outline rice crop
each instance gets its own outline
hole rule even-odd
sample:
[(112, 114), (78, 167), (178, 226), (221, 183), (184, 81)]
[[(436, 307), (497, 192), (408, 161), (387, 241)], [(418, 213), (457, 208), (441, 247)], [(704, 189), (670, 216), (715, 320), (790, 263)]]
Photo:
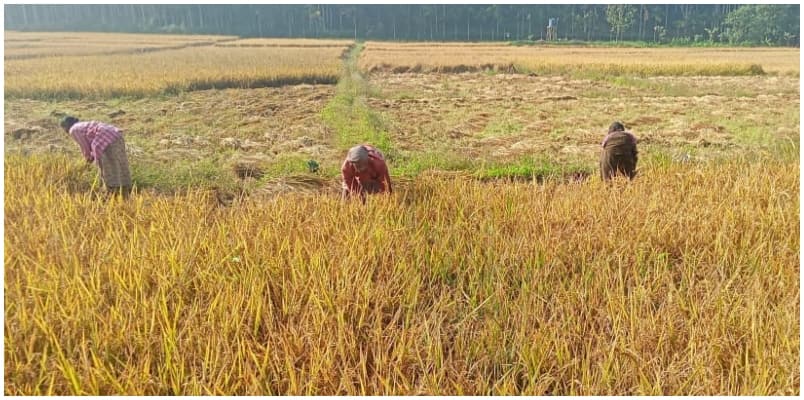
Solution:
[(248, 39), (241, 39), (233, 41), (228, 41), (215, 44), (222, 47), (338, 47), (343, 48), (352, 45), (354, 42), (350, 40), (306, 39), (286, 38), (250, 38)]
[(106, 98), (122, 96), (141, 97), (212, 88), (247, 88), (273, 86), (297, 83), (335, 83), (341, 70), (340, 57), (347, 47), (306, 48), (230, 48), (206, 46), (137, 54), (95, 55), (83, 57), (52, 57), (18, 60), (5, 60), (5, 97), (48, 98)]
[(524, 46), (474, 44), (467, 45), (451, 44), (399, 44), (380, 42), (367, 42), (358, 64), (363, 71), (422, 72), (462, 72), (484, 70), (546, 74), (570, 74), (660, 76), (733, 75), (751, 75), (773, 73), (799, 76), (799, 49), (775, 48), (619, 48)]
[(197, 190), (170, 197), (141, 192), (128, 201), (96, 199), (87, 188), (82, 167), (61, 156), (7, 156), (5, 160), (5, 395), (87, 394), (186, 395), (326, 394), (733, 395), (800, 395), (799, 162), (748, 158), (716, 163), (646, 163), (635, 182), (604, 185), (597, 178), (574, 184), (546, 181), (542, 184), (481, 182), (470, 179), (424, 177), (401, 184), (394, 195), (372, 197), (367, 205), (340, 202), (337, 196), (289, 194), (268, 201), (244, 200), (223, 208)]
[(57, 56), (80, 56), (106, 54), (134, 53), (215, 43), (219, 41), (229, 41), (237, 38), (230, 36), (181, 35), (91, 33), (79, 32), (27, 32), (5, 31), (4, 56), (5, 60)]

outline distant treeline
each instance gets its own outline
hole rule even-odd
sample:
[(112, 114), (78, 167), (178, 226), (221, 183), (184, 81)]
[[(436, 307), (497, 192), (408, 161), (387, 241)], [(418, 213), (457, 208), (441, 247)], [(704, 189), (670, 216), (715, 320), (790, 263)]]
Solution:
[(607, 41), (635, 41), (676, 44), (712, 44), (716, 43), (799, 46), (800, 18), (799, 5), (681, 5), (436, 5), (113, 5), (88, 5), (5, 5), (5, 29), (29, 31), (98, 31), (235, 35), (249, 37), (341, 38), (386, 40), (427, 41), (508, 41), (546, 39), (548, 22), (553, 19), (558, 40)]

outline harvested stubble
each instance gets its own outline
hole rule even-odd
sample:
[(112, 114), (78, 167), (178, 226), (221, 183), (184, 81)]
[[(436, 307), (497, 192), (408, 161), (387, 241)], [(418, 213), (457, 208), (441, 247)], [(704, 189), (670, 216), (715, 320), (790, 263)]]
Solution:
[(488, 184), (470, 180), (423, 178), (393, 196), (373, 196), (367, 205), (341, 203), (336, 196), (284, 196), (265, 203), (246, 202), (237, 207), (213, 208), (190, 193), (173, 197), (134, 196), (129, 202), (100, 202), (61, 187), (67, 160), (6, 157), (5, 394), (642, 394), (799, 394), (799, 162), (733, 162), (721, 164), (645, 165), (638, 180), (608, 187), (593, 179), (581, 184)]

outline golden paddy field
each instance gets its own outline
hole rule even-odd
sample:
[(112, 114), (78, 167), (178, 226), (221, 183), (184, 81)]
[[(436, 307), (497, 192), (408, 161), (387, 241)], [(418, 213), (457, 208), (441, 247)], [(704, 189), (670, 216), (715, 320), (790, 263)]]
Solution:
[[(128, 46), (117, 35), (6, 33), (5, 118), (4, 393), (8, 395), (449, 395), (800, 395), (800, 107), (798, 49), (730, 49), (513, 47), (506, 44), (404, 44), (154, 35)], [(124, 130), (136, 192), (128, 201), (104, 198), (93, 166), (82, 162), (77, 145), (57, 125), (66, 114), (109, 122)], [(366, 205), (340, 202), (339, 169), (346, 149), (359, 142), (375, 143), (386, 153), (396, 193), (370, 198)], [(600, 141), (613, 120), (621, 120), (639, 139), (639, 176), (632, 182), (601, 183), (596, 168)], [(33, 50), (45, 40), (86, 40), (68, 55), (42, 49), (36, 58), (10, 59), (8, 48)], [(307, 160), (320, 162), (319, 172), (308, 171)], [(167, 47), (143, 53), (142, 46)]]
[[(341, 68), (340, 56), (348, 49), (349, 41), (327, 42), (327, 48), (311, 47), (302, 41), (277, 41), (284, 47), (238, 47), (239, 41), (224, 38), (195, 44), (190, 36), (186, 41), (164, 40), (165, 36), (135, 35), (135, 41), (114, 35), (106, 41), (93, 39), (96, 35), (87, 34), (86, 44), (62, 38), (62, 43), (48, 41), (49, 45), (59, 45), (59, 51), (52, 55), (49, 48), (26, 47), (23, 51), (36, 52), (42, 57), (5, 60), (5, 97), (66, 98), (90, 97), (103, 98), (126, 96), (140, 97), (202, 89), (235, 87), (245, 88), (304, 83), (335, 83)], [(114, 42), (125, 40), (129, 43), (114, 54), (104, 54)], [(136, 42), (143, 36), (148, 37), (149, 42)], [(233, 47), (213, 46), (226, 43)], [(16, 46), (28, 42), (10, 42)], [(143, 47), (158, 51), (142, 51)], [(198, 40), (209, 40), (203, 36)]]
[(751, 65), (760, 65), (765, 72), (799, 75), (799, 49), (778, 48), (624, 48), (511, 46), (502, 44), (481, 44), (465, 45), (445, 43), (401, 43), (367, 42), (359, 63), (361, 69), (372, 71), (382, 70), (419, 72), (424, 71), (455, 71), (485, 69), (514, 69), (548, 74), (563, 73), (588, 73), (626, 75), (633, 74), (642, 76), (673, 75), (697, 76), (702, 75), (752, 75)]

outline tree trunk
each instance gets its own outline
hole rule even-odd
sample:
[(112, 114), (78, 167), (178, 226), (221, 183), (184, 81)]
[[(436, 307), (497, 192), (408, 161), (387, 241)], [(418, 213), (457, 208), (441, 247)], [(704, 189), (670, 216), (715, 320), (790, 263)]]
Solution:
[(639, 17), (638, 17), (640, 22), (638, 30), (639, 41), (643, 39), (643, 28), (644, 22), (643, 18), (644, 12), (644, 5), (640, 5)]
[(442, 37), (445, 41), (447, 37), (446, 34), (446, 21), (447, 23), (446, 14), (446, 5), (442, 5)]
[[(439, 24), (438, 23), (438, 9), (436, 8), (434, 8), (435, 22), (434, 24), (435, 28), (435, 33), (437, 36)], [(433, 37), (432, 31), (431, 29), (431, 41)]]
[(21, 5), (23, 17), (23, 26), (26, 27), (28, 26), (28, 20), (27, 5), (23, 5), (25, 4)]
[(570, 16), (570, 39), (574, 39), (575, 35), (574, 33), (575, 17), (575, 10), (574, 12), (575, 7), (573, 6), (572, 5)]
[(468, 14), (467, 15), (467, 22), (466, 20), (467, 33), (466, 40), (469, 41), (470, 41), (470, 18)]

